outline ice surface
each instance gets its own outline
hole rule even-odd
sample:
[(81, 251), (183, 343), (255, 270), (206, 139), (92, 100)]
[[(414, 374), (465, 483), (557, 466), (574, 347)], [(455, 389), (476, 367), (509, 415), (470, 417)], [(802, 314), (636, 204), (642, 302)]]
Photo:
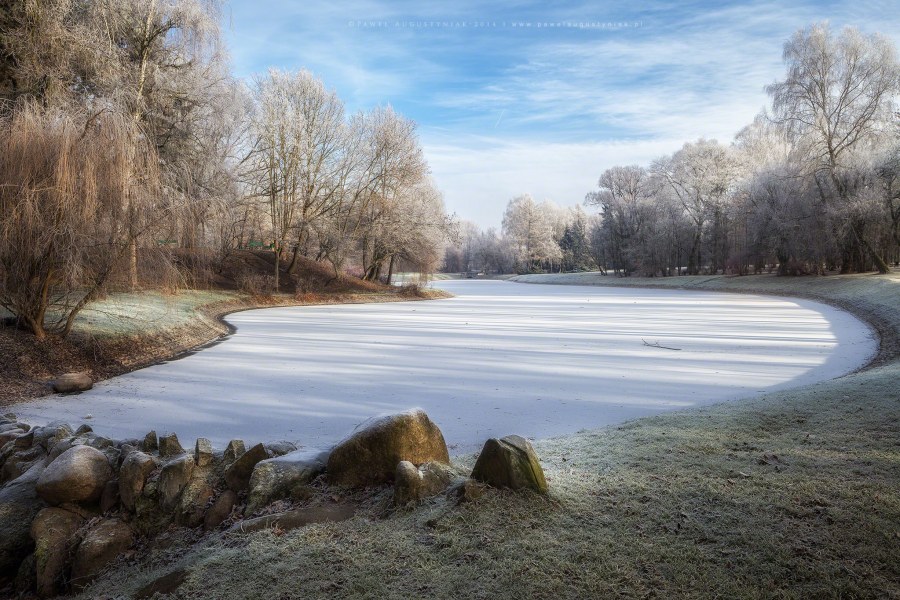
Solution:
[[(79, 423), (90, 413), (98, 433), (115, 437), (141, 437), (150, 429), (176, 432), (186, 447), (202, 435), (221, 448), (231, 437), (253, 442), (286, 439), (310, 448), (330, 446), (368, 417), (421, 406), (441, 428), (453, 452), (476, 450), (487, 437), (514, 434), (539, 438), (599, 427), (665, 411), (718, 402), (837, 377), (855, 369), (875, 353), (877, 345), (870, 329), (850, 314), (816, 302), (759, 296), (685, 291), (538, 285), (468, 280), (437, 283), (458, 297), (439, 301), (262, 309), (236, 313), (228, 318), (238, 331), (224, 342), (177, 361), (157, 365), (97, 384), (92, 391), (73, 396), (52, 396), (14, 406), (21, 419), (36, 424), (58, 419)], [(642, 340), (682, 350), (647, 347)]]

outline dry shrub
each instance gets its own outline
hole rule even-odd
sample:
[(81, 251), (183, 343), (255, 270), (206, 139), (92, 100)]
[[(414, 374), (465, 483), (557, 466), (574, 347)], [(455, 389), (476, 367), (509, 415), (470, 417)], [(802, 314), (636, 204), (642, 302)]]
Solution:
[(275, 276), (243, 271), (235, 275), (235, 282), (240, 290), (253, 296), (259, 298), (271, 297), (275, 290)]
[(107, 108), (89, 116), (77, 110), (48, 109), (33, 103), (23, 103), (0, 121), (0, 304), (25, 322), (39, 339), (49, 333), (67, 334), (76, 315), (125, 263), (128, 251), (153, 220), (159, 180), (157, 155), (130, 117)]
[(425, 297), (425, 294), (422, 288), (419, 284), (411, 283), (409, 284), (405, 284), (399, 287), (399, 295), (402, 297), (413, 297), (418, 298)]

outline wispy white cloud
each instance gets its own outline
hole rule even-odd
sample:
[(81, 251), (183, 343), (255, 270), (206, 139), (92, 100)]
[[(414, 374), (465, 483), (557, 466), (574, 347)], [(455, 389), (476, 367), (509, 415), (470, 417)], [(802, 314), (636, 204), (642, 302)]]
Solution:
[(540, 140), (510, 141), (492, 137), (462, 136), (442, 136), (424, 136), (426, 154), (436, 182), (444, 193), (448, 208), (461, 218), (472, 220), (484, 226), (499, 226), (506, 203), (512, 197), (526, 192), (541, 200), (550, 199), (564, 206), (574, 206), (582, 203), (587, 192), (595, 188), (600, 173), (610, 165), (641, 163), (677, 149), (683, 140), (657, 138), (646, 140), (609, 140), (601, 142), (546, 143)]
[[(516, 0), (485, 5), (469, 0), (451, 4), (370, 0), (246, 3), (234, 0), (229, 35), (238, 74), (247, 75), (271, 64), (284, 68), (308, 67), (344, 98), (350, 111), (389, 103), (419, 122), (426, 151), (450, 209), (483, 224), (498, 224), (507, 199), (525, 191), (566, 204), (579, 203), (603, 170), (618, 163), (647, 162), (701, 136), (727, 141), (768, 102), (763, 87), (782, 75), (781, 45), (792, 32), (815, 21), (829, 20), (836, 26), (853, 25), (900, 41), (900, 12), (889, 0), (803, 0), (789, 4), (767, 0), (760, 2), (675, 2), (655, 0), (636, 6), (591, 3), (584, 0), (552, 5)], [(514, 19), (538, 21), (631, 20), (641, 25), (619, 30), (536, 29), (525, 31), (500, 25), (480, 29), (436, 26), (416, 29), (396, 25), (405, 21), (501, 21)], [(359, 23), (380, 23), (384, 26), (361, 27)]]

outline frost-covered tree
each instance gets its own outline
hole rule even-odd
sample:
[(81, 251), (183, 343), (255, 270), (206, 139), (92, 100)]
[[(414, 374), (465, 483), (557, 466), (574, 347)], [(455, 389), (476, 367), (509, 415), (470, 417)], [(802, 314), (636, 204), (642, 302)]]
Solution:
[(654, 162), (653, 171), (665, 181), (682, 206), (693, 225), (693, 235), (688, 256), (687, 270), (689, 274), (698, 274), (703, 263), (702, 254), (704, 236), (708, 237), (711, 254), (711, 269), (713, 273), (724, 266), (726, 253), (728, 229), (726, 206), (729, 191), (735, 180), (737, 166), (730, 149), (714, 140), (701, 139), (693, 143), (687, 143), (671, 157), (665, 157)]
[[(886, 125), (893, 117), (893, 102), (900, 89), (900, 68), (895, 47), (885, 38), (877, 34), (865, 35), (855, 28), (848, 28), (836, 35), (827, 24), (817, 24), (796, 33), (785, 43), (783, 55), (787, 68), (785, 79), (768, 87), (776, 116), (805, 148), (814, 166), (814, 174), (821, 200), (826, 205), (838, 204), (837, 211), (845, 216), (845, 224), (851, 238), (843, 244), (860, 246), (871, 258), (879, 272), (886, 273), (889, 267), (880, 254), (874, 241), (866, 235), (864, 221), (858, 211), (852, 210), (859, 180), (853, 172), (854, 154), (874, 139), (884, 135)], [(865, 266), (858, 261), (844, 260), (843, 270), (862, 270)]]
[(543, 262), (559, 261), (563, 256), (554, 235), (554, 215), (547, 209), (553, 207), (548, 204), (541, 206), (527, 193), (510, 200), (506, 208), (503, 219), (503, 234), (511, 241), (515, 259), (519, 269), (525, 273), (540, 269)]

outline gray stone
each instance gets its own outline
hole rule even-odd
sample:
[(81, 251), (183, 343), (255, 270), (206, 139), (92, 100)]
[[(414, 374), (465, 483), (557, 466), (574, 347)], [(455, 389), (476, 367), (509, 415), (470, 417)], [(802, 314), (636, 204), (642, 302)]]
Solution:
[(211, 441), (205, 438), (198, 438), (195, 447), (195, 454), (194, 458), (196, 466), (203, 467), (211, 463), (213, 459), (213, 451)]
[(433, 462), (426, 463), (417, 468), (411, 463), (407, 461), (401, 461), (397, 466), (395, 475), (394, 502), (396, 506), (404, 506), (412, 502), (418, 502), (425, 498), (432, 497), (446, 490), (457, 476), (449, 465)]
[(235, 492), (240, 492), (245, 490), (249, 487), (250, 479), (256, 464), (265, 459), (269, 458), (268, 454), (265, 449), (264, 445), (260, 443), (254, 446), (245, 452), (230, 465), (225, 469), (225, 481), (227, 486)]
[(307, 484), (324, 471), (329, 453), (316, 450), (297, 450), (287, 454), (260, 461), (253, 469), (249, 484), (250, 493), (248, 497), (247, 510), (248, 514), (252, 513), (279, 499), (289, 497), (293, 488), (299, 485)]
[(159, 443), (156, 431), (151, 431), (144, 436), (143, 445), (143, 452), (153, 452), (158, 450)]
[(176, 522), (190, 528), (200, 526), (204, 521), (204, 515), (211, 499), (215, 496), (215, 486), (218, 482), (214, 468), (209, 465), (203, 467), (195, 466), (190, 480), (183, 490), (179, 498), (176, 509)]
[(151, 456), (139, 451), (135, 451), (128, 454), (123, 461), (119, 474), (119, 496), (124, 507), (130, 511), (134, 511), (136, 499), (141, 495), (148, 476), (156, 468), (156, 464)]
[(312, 524), (343, 521), (351, 518), (355, 513), (355, 509), (352, 505), (344, 504), (335, 504), (331, 505), (308, 507), (244, 520), (232, 526), (229, 531), (240, 533), (249, 533), (266, 529), (278, 528), (283, 531), (287, 531)]
[(449, 454), (441, 431), (422, 410), (418, 409), (400, 414), (373, 419), (363, 424), (360, 429), (333, 449), (327, 464), (327, 474), (330, 481), (335, 484), (354, 487), (361, 487), (384, 484), (393, 480), (398, 462), (406, 460), (416, 465), (431, 461), (449, 463)]
[(472, 502), (482, 497), (485, 491), (486, 485), (471, 478), (465, 478), (451, 485), (446, 494), (451, 498), (455, 499), (458, 504)]
[(122, 553), (129, 549), (134, 542), (134, 534), (131, 528), (125, 523), (117, 519), (104, 520), (88, 531), (75, 552), (71, 575), (72, 584), (76, 591), (81, 590), (93, 580), (96, 576)]
[(73, 537), (83, 520), (81, 516), (61, 508), (44, 508), (37, 514), (31, 525), (31, 536), (35, 543), (36, 590), (39, 596), (46, 598), (57, 596), (63, 591), (63, 576)]
[(275, 457), (282, 456), (295, 451), (298, 449), (296, 445), (287, 441), (268, 442), (264, 444), (267, 451), (270, 456)]
[(49, 451), (52, 451), (57, 443), (72, 436), (74, 432), (68, 424), (56, 422), (43, 426), (34, 428), (34, 443), (40, 445)]
[(0, 447), (26, 434), (25, 432), (18, 428), (16, 428), (0, 433)]
[(34, 431), (30, 431), (14, 439), (14, 445), (18, 448), (23, 449), (27, 449), (32, 447), (34, 442)]
[(117, 479), (114, 479), (107, 482), (100, 499), (100, 511), (104, 514), (113, 510), (120, 504), (119, 487), (119, 483)]
[(86, 424), (82, 424), (76, 429), (75, 433), (76, 435), (80, 435), (86, 433), (93, 432), (93, 428), (90, 425)]
[(487, 440), (477, 460), (471, 476), (474, 479), (496, 487), (503, 487), (513, 489), (530, 489), (539, 493), (547, 493), (548, 487), (539, 460), (530, 443), (520, 436), (513, 435), (498, 439), (492, 438)]
[(36, 463), (24, 474), (0, 488), (0, 573), (14, 573), (23, 559), (32, 552), (34, 545), (30, 533), (30, 526), (37, 513), (47, 505), (38, 496), (35, 490), (35, 484), (44, 468), (43, 463)]
[(23, 560), (18, 569), (15, 580), (15, 590), (19, 597), (23, 598), (27, 597), (36, 590), (36, 562), (34, 553), (31, 553)]
[(53, 460), (41, 474), (36, 487), (38, 495), (51, 505), (56, 505), (68, 502), (93, 502), (99, 499), (106, 484), (114, 475), (106, 456), (98, 450), (89, 446), (80, 445), (72, 447)]
[(89, 432), (85, 434), (86, 445), (102, 450), (109, 448), (115, 449), (115, 445), (112, 439)]
[(160, 474), (158, 485), (161, 506), (164, 511), (174, 509), (181, 493), (190, 480), (194, 467), (193, 457), (186, 455), (181, 455), (166, 462), (162, 467)]
[(43, 448), (39, 446), (35, 446), (25, 449), (20, 449), (13, 445), (14, 453), (7, 456), (0, 471), (0, 484), (17, 478), (26, 472), (37, 462), (46, 460), (47, 455)]
[(231, 490), (225, 490), (215, 501), (206, 513), (204, 519), (204, 528), (208, 531), (217, 527), (229, 517), (238, 499), (237, 494)]
[(226, 447), (223, 456), (223, 460), (226, 465), (233, 463), (238, 458), (245, 453), (245, 443), (241, 440), (236, 439), (230, 441)]
[(69, 393), (87, 391), (93, 387), (93, 380), (87, 372), (78, 372), (76, 373), (67, 373), (59, 377), (51, 383), (53, 390), (58, 393)]
[(161, 458), (168, 458), (180, 455), (185, 453), (184, 449), (181, 445), (175, 433), (171, 433), (159, 438), (159, 454)]

